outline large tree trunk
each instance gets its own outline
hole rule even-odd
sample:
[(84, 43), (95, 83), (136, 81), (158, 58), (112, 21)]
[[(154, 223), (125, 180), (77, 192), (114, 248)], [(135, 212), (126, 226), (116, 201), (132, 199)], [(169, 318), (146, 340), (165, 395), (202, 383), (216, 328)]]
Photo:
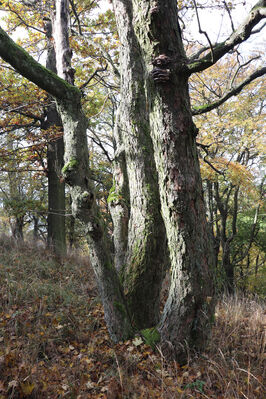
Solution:
[[(132, 137), (136, 133), (135, 121), (140, 119), (146, 128), (146, 143), (152, 137), (156, 167), (158, 173), (162, 213), (166, 229), (170, 255), (172, 275), (169, 295), (160, 324), (161, 337), (164, 352), (169, 355), (181, 358), (185, 353), (184, 344), (198, 348), (203, 347), (210, 330), (210, 321), (213, 311), (213, 292), (212, 275), (213, 259), (209, 233), (205, 215), (205, 210), (200, 172), (195, 139), (196, 131), (191, 115), (187, 81), (188, 75), (185, 65), (185, 57), (178, 24), (176, 0), (159, 0), (153, 8), (151, 2), (122, 0), (113, 0), (123, 52), (128, 53), (121, 66), (122, 80), (122, 104), (127, 104), (129, 98), (131, 105), (130, 112), (123, 111), (128, 123), (124, 128), (127, 134), (124, 140), (128, 140), (129, 152), (132, 152)], [(137, 154), (142, 163), (152, 157), (148, 151)], [(133, 75), (134, 67), (138, 69), (142, 79), (138, 85), (134, 83), (137, 78)], [(137, 105), (139, 91), (145, 91), (146, 101)], [(128, 47), (132, 52), (137, 65), (129, 61)], [(148, 197), (157, 196), (152, 186)], [(135, 88), (134, 97), (129, 95), (131, 87)], [(139, 168), (133, 171), (136, 177)], [(155, 173), (152, 168), (149, 173)], [(134, 180), (134, 175), (128, 181)]]
[(119, 111), (117, 111), (116, 119), (116, 123), (114, 131), (114, 142), (115, 156), (113, 162), (113, 185), (111, 189), (107, 200), (113, 223), (114, 260), (116, 269), (120, 276), (122, 275), (126, 264), (126, 258), (128, 239), (128, 225), (130, 210), (128, 180), (124, 146), (122, 140), (121, 129), (120, 124)]
[[(145, 66), (142, 59), (141, 49), (134, 34), (134, 28), (132, 24), (132, 17), (131, 2), (123, 1), (114, 1), (116, 17), (121, 44), (120, 60), (121, 70), (121, 102), (120, 106), (118, 128), (120, 128), (120, 141), (119, 145), (123, 147), (125, 153), (126, 171), (120, 162), (120, 168), (127, 177), (128, 183), (129, 198), (122, 199), (129, 204), (130, 216), (128, 224), (127, 255), (123, 256), (125, 261), (122, 276), (128, 304), (135, 325), (139, 328), (144, 328), (156, 325), (159, 320), (159, 302), (161, 286), (166, 267), (166, 249), (165, 230), (160, 210), (160, 204), (158, 184), (158, 178), (155, 165), (153, 146), (150, 134), (149, 114), (147, 113), (148, 101), (145, 83)], [(118, 197), (123, 195), (118, 178), (115, 182), (116, 193)], [(124, 205), (120, 214), (125, 217), (126, 209)], [(116, 173), (114, 177), (120, 177)], [(123, 222), (120, 217), (119, 223)]]

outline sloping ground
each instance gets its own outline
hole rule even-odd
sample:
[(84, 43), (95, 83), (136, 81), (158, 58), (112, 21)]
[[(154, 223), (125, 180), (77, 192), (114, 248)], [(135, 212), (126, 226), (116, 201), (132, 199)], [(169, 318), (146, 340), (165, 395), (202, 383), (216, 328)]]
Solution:
[(199, 358), (194, 354), (190, 354), (188, 365), (182, 367), (175, 363), (166, 362), (159, 350), (154, 351), (139, 338), (115, 345), (110, 341), (103, 317), (103, 313), (94, 282), (92, 272), (86, 259), (73, 255), (61, 261), (57, 260), (47, 251), (25, 245), (16, 247), (7, 239), (0, 239), (0, 399), (33, 398), (39, 399), (74, 398), (80, 399), (93, 398), (123, 399), (128, 398), (142, 399), (157, 398), (210, 398), (221, 399), (246, 398), (250, 399), (263, 397), (263, 369), (265, 342), (265, 316), (262, 304), (247, 298), (224, 298), (218, 304), (216, 314), (216, 322), (209, 348)]

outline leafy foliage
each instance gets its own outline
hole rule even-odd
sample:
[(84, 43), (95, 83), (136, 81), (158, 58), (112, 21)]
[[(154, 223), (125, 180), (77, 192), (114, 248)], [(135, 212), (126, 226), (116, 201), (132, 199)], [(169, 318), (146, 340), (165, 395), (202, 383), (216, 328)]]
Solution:
[[(218, 265), (221, 275), (225, 276), (224, 271), (225, 248), (230, 263), (235, 273), (235, 283), (244, 290), (255, 286), (249, 284), (249, 280), (254, 280), (254, 274), (257, 267), (261, 268), (265, 259), (265, 248), (261, 243), (261, 236), (263, 232), (262, 220), (263, 210), (263, 178), (265, 166), (263, 144), (263, 127), (265, 119), (264, 109), (265, 97), (265, 86), (262, 79), (251, 84), (240, 92), (237, 97), (232, 98), (213, 111), (194, 117), (200, 133), (198, 139), (202, 178), (204, 182), (207, 207), (217, 247), (219, 248), (218, 259)], [(212, 103), (223, 96), (233, 85), (237, 85), (252, 68), (249, 62), (241, 66), (238, 57), (233, 62), (226, 59), (207, 71), (193, 76), (191, 83), (191, 96), (194, 109), (199, 105)]]

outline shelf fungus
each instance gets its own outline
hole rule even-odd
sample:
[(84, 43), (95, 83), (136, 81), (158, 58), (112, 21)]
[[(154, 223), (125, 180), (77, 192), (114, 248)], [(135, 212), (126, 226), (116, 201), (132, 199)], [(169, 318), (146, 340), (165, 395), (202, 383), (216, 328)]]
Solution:
[(157, 83), (164, 83), (169, 81), (170, 79), (170, 75), (171, 71), (169, 67), (172, 61), (170, 57), (169, 57), (164, 54), (160, 55), (154, 59), (152, 63), (154, 67), (152, 71), (151, 72), (151, 76), (153, 80)]

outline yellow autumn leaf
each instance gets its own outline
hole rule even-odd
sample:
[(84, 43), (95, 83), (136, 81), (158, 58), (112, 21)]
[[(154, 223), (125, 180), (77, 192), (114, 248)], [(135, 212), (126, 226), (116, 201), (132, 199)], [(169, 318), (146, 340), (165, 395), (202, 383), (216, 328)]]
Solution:
[(24, 395), (27, 396), (31, 395), (32, 391), (34, 390), (35, 386), (33, 383), (25, 382), (26, 383), (22, 383), (21, 382), (20, 387)]

